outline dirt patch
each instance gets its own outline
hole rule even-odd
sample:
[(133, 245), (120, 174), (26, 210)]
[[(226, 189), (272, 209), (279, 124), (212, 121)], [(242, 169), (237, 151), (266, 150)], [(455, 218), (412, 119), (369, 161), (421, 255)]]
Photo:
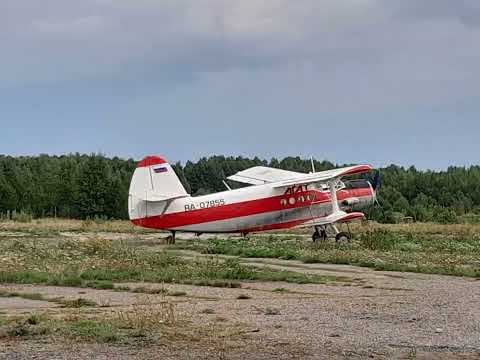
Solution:
[(54, 308), (58, 306), (58, 305), (48, 301), (33, 300), (25, 299), (17, 297), (10, 297), (8, 298), (0, 298), (0, 308), (3, 313), (11, 315), (13, 314), (24, 313), (34, 310), (36, 311), (45, 309)]
[[(125, 352), (116, 346), (93, 346), (98, 350), (94, 356), (91, 350), (75, 354), (76, 358), (104, 358), (105, 354), (121, 358), (154, 358), (160, 354), (166, 358), (205, 358), (209, 356), (229, 358), (311, 358), (348, 357), (401, 358), (412, 356), (426, 359), (460, 357), (473, 359), (480, 355), (480, 282), (453, 277), (415, 274), (404, 274), (400, 277), (391, 277), (392, 273), (374, 272), (368, 269), (349, 267), (362, 284), (297, 284), (273, 282), (242, 282), (242, 288), (232, 289), (185, 285), (138, 283), (119, 284), (127, 288), (164, 289), (161, 294), (147, 296), (162, 302), (166, 297), (174, 301), (179, 311), (192, 317), (193, 323), (211, 327), (231, 328), (232, 333), (222, 333), (221, 349), (216, 341), (210, 350), (207, 345), (189, 341), (176, 344), (152, 345), (142, 352), (130, 347)], [(82, 298), (93, 300), (105, 308), (130, 308), (143, 294), (130, 292), (27, 285), (9, 285), (8, 289), (19, 292), (40, 293), (46, 297), (59, 296), (69, 299)], [(2, 299), (2, 308), (9, 314), (30, 311), (63, 311), (49, 302), (18, 299)], [(47, 345), (44, 355), (28, 349), (28, 341), (13, 351), (11, 345), (5, 344), (7, 350), (0, 354), (6, 358), (25, 357), (48, 358), (52, 354), (63, 357), (69, 350), (53, 344)], [(345, 276), (345, 266), (329, 265), (326, 271), (322, 265), (302, 265), (297, 271), (324, 272)], [(176, 298), (164, 294), (183, 291), (184, 296)], [(295, 270), (295, 265), (289, 262), (288, 269)], [(283, 261), (275, 261), (278, 268)]]

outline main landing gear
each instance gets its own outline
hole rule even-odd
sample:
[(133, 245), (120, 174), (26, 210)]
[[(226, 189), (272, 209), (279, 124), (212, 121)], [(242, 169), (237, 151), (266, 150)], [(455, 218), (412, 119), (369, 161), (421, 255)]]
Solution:
[(328, 225), (315, 226), (315, 231), (312, 236), (313, 243), (319, 240), (326, 241), (330, 236), (335, 237), (336, 242), (342, 242), (349, 241), (353, 238), (350, 232), (346, 232), (340, 231), (338, 229), (335, 225), (331, 224), (326, 224)]
[(177, 232), (173, 231), (172, 230), (171, 235), (169, 235), (166, 239), (166, 241), (168, 245), (171, 245), (175, 244), (175, 237), (176, 233)]
[(322, 240), (324, 241), (328, 239), (328, 235), (326, 230), (326, 226), (315, 226), (315, 231), (312, 236), (313, 243), (314, 242), (316, 242), (318, 240)]

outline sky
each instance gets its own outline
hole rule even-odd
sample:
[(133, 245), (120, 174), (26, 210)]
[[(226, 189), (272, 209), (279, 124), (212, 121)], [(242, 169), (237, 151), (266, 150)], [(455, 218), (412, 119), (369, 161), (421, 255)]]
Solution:
[(444, 169), (451, 165), (466, 166), (480, 163), (480, 0), (262, 0), (1, 0), (0, 5), (0, 154), (22, 155), (102, 152), (109, 156), (140, 159), (147, 154), (163, 155), (172, 162), (194, 160), (214, 154), (270, 157), (299, 156), (342, 163), (369, 163), (377, 167), (392, 163), (424, 169)]

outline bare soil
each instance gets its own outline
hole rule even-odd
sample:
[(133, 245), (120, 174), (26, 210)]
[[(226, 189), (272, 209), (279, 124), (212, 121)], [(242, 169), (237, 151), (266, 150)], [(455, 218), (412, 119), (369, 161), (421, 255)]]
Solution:
[[(190, 319), (192, 326), (222, 327), (221, 342), (197, 341), (193, 339), (161, 342), (157, 344), (121, 345), (70, 342), (47, 339), (0, 339), (0, 359), (7, 359), (200, 359), (220, 358), (231, 359), (321, 359), (325, 358), (432, 359), (480, 359), (480, 282), (472, 279), (409, 273), (382, 272), (351, 266), (315, 264), (305, 264), (293, 261), (265, 259), (248, 260), (244, 263), (294, 271), (339, 276), (348, 280), (327, 284), (296, 284), (273, 282), (243, 282), (241, 289), (233, 289), (183, 285), (134, 283), (122, 284), (130, 287), (161, 288), (185, 292), (186, 296), (179, 297), (139, 294), (130, 292), (30, 285), (1, 285), (0, 289), (23, 293), (40, 293), (46, 298), (76, 299), (80, 297), (95, 301), (99, 306), (81, 311), (126, 311), (146, 296), (155, 301), (164, 301), (166, 297), (176, 305), (177, 312)], [(53, 302), (28, 300), (17, 298), (0, 298), (0, 310), (4, 315), (13, 316), (35, 312), (62, 313), (70, 311)]]

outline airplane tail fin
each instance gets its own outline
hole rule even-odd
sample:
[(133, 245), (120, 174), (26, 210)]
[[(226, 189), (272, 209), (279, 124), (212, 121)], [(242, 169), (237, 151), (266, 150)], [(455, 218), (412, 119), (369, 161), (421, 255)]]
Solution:
[(163, 158), (156, 156), (148, 156), (139, 162), (131, 180), (129, 192), (129, 209), (130, 219), (136, 219), (148, 216), (148, 206), (157, 208), (160, 206), (166, 206), (165, 202), (172, 199), (189, 196), (170, 164)]

